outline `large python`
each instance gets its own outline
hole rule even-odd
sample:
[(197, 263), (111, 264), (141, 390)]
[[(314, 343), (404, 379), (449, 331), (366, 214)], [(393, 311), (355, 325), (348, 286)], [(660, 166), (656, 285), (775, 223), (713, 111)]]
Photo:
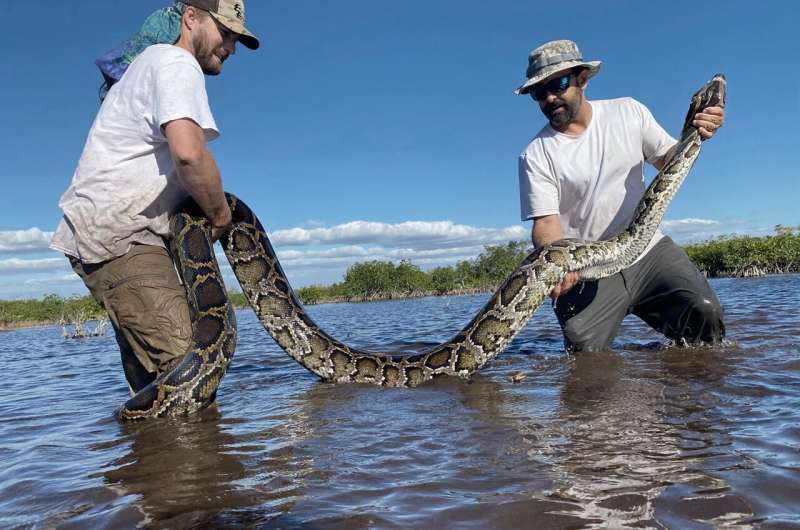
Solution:
[[(614, 274), (632, 264), (649, 243), (667, 207), (699, 155), (702, 139), (692, 123), (696, 113), (709, 106), (725, 106), (725, 78), (719, 73), (694, 94), (676, 150), (646, 190), (627, 229), (611, 240), (598, 242), (564, 239), (534, 250), (503, 283), (477, 315), (451, 340), (422, 353), (410, 355), (371, 353), (351, 348), (325, 333), (309, 317), (294, 294), (260, 221), (240, 199), (227, 195), (233, 215), (233, 227), (221, 240), (227, 257), (249, 301), (266, 330), (289, 355), (324, 381), (368, 383), (391, 387), (412, 387), (442, 375), (468, 377), (502, 351), (567, 272), (579, 272), (582, 279), (597, 279)], [(228, 300), (209, 236), (209, 224), (195, 204), (189, 199), (171, 221), (173, 253), (187, 292), (193, 323), (193, 346), (178, 365), (133, 396), (118, 413), (125, 420), (190, 413), (210, 403), (234, 355), (236, 336), (235, 315)]]

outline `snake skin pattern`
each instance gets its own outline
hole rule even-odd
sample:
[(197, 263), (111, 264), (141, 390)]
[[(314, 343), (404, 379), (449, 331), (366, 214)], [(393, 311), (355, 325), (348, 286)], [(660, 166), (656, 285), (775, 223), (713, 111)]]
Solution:
[[(420, 354), (404, 355), (360, 351), (341, 343), (320, 329), (310, 318), (294, 294), (263, 227), (251, 210), (234, 195), (226, 195), (233, 213), (233, 227), (221, 240), (227, 257), (249, 301), (266, 330), (291, 357), (325, 381), (340, 383), (368, 383), (390, 387), (413, 387), (439, 376), (467, 377), (500, 354), (567, 272), (579, 272), (582, 279), (597, 279), (614, 274), (632, 264), (647, 245), (661, 221), (665, 211), (700, 152), (701, 137), (691, 123), (696, 113), (709, 106), (725, 106), (725, 78), (719, 73), (694, 94), (676, 150), (647, 189), (627, 229), (612, 240), (597, 242), (564, 239), (534, 250), (503, 283), (483, 308), (453, 339)], [(236, 339), (235, 319), (209, 239), (209, 223), (190, 199), (172, 221), (173, 253), (188, 293), (193, 323), (193, 345), (176, 368), (163, 374), (129, 400), (118, 414), (126, 420), (190, 413), (210, 404), (233, 356)]]

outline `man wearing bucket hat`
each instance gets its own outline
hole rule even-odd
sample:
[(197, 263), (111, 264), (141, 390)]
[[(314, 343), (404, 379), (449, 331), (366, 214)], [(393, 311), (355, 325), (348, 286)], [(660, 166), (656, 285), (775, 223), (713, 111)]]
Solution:
[(72, 266), (99, 304), (108, 312), (120, 348), (123, 367), (131, 392), (139, 391), (162, 372), (170, 370), (190, 346), (191, 326), (187, 302), (168, 250), (169, 218), (177, 204), (190, 194), (208, 217), (216, 240), (231, 224), (231, 213), (224, 197), (220, 172), (206, 144), (219, 135), (206, 95), (204, 75), (219, 75), (226, 60), (235, 53), (237, 41), (251, 49), (259, 48), (259, 40), (246, 28), (243, 0), (184, 0), (152, 13), (133, 37), (96, 61), (104, 77), (102, 104), (92, 126), (71, 183), (58, 204), (64, 213), (50, 246), (66, 254)]
[[(520, 201), (523, 220), (533, 220), (532, 239), (536, 247), (564, 238), (603, 240), (615, 236), (627, 226), (644, 191), (644, 163), (648, 162), (660, 169), (670, 157), (677, 142), (662, 129), (645, 106), (631, 98), (588, 101), (585, 96), (589, 79), (600, 71), (601, 61), (584, 61), (576, 43), (568, 40), (549, 41), (529, 54), (525, 83), (514, 93), (531, 95), (549, 121), (519, 156)], [(572, 288), (580, 281), (578, 273), (568, 273), (562, 283), (553, 290), (554, 310), (564, 333), (568, 351), (599, 351), (608, 349), (624, 317), (634, 313), (652, 327), (678, 343), (717, 343), (724, 335), (721, 305), (708, 283), (680, 247), (658, 230), (640, 258), (628, 268), (613, 276), (597, 281), (581, 282), (580, 288)], [(718, 107), (710, 107), (697, 114), (694, 124), (704, 139), (711, 138), (724, 122), (724, 110)]]

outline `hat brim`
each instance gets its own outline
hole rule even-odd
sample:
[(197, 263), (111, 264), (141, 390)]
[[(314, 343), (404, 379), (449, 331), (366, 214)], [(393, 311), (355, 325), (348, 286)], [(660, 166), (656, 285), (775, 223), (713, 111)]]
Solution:
[(520, 95), (527, 94), (531, 90), (533, 86), (545, 79), (559, 72), (571, 69), (580, 66), (587, 67), (589, 71), (589, 77), (592, 77), (598, 73), (601, 68), (602, 61), (587, 61), (575, 60), (573, 61), (566, 61), (542, 68), (536, 75), (530, 78), (521, 86), (514, 90), (515, 94)]
[(239, 35), (238, 41), (248, 48), (254, 50), (258, 49), (260, 46), (260, 40), (248, 30), (241, 21), (233, 18), (223, 16), (217, 13), (209, 11), (209, 14), (216, 20), (230, 30)]

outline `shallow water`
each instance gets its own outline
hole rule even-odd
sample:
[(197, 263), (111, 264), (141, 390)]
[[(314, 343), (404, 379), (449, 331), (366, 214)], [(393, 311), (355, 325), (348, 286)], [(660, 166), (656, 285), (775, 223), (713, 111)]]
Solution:
[[(240, 334), (236, 356), (220, 390), (217, 406), (191, 418), (122, 425), (111, 414), (128, 396), (112, 334), (80, 341), (62, 339), (56, 327), (0, 333), (0, 463), (0, 527), (5, 528), (410, 528), (800, 528), (800, 275), (776, 277), (711, 281), (725, 307), (730, 345), (713, 349), (659, 348), (660, 337), (631, 316), (625, 322), (612, 353), (570, 356), (563, 353), (560, 330), (549, 308), (541, 308), (508, 350), (469, 381), (443, 379), (412, 390), (322, 383), (282, 352), (247, 310), (238, 312)], [(355, 347), (413, 350), (450, 338), (483, 305), (486, 295), (311, 307), (310, 314), (325, 330)], [(515, 384), (508, 377), (522, 370), (528, 377)]]

